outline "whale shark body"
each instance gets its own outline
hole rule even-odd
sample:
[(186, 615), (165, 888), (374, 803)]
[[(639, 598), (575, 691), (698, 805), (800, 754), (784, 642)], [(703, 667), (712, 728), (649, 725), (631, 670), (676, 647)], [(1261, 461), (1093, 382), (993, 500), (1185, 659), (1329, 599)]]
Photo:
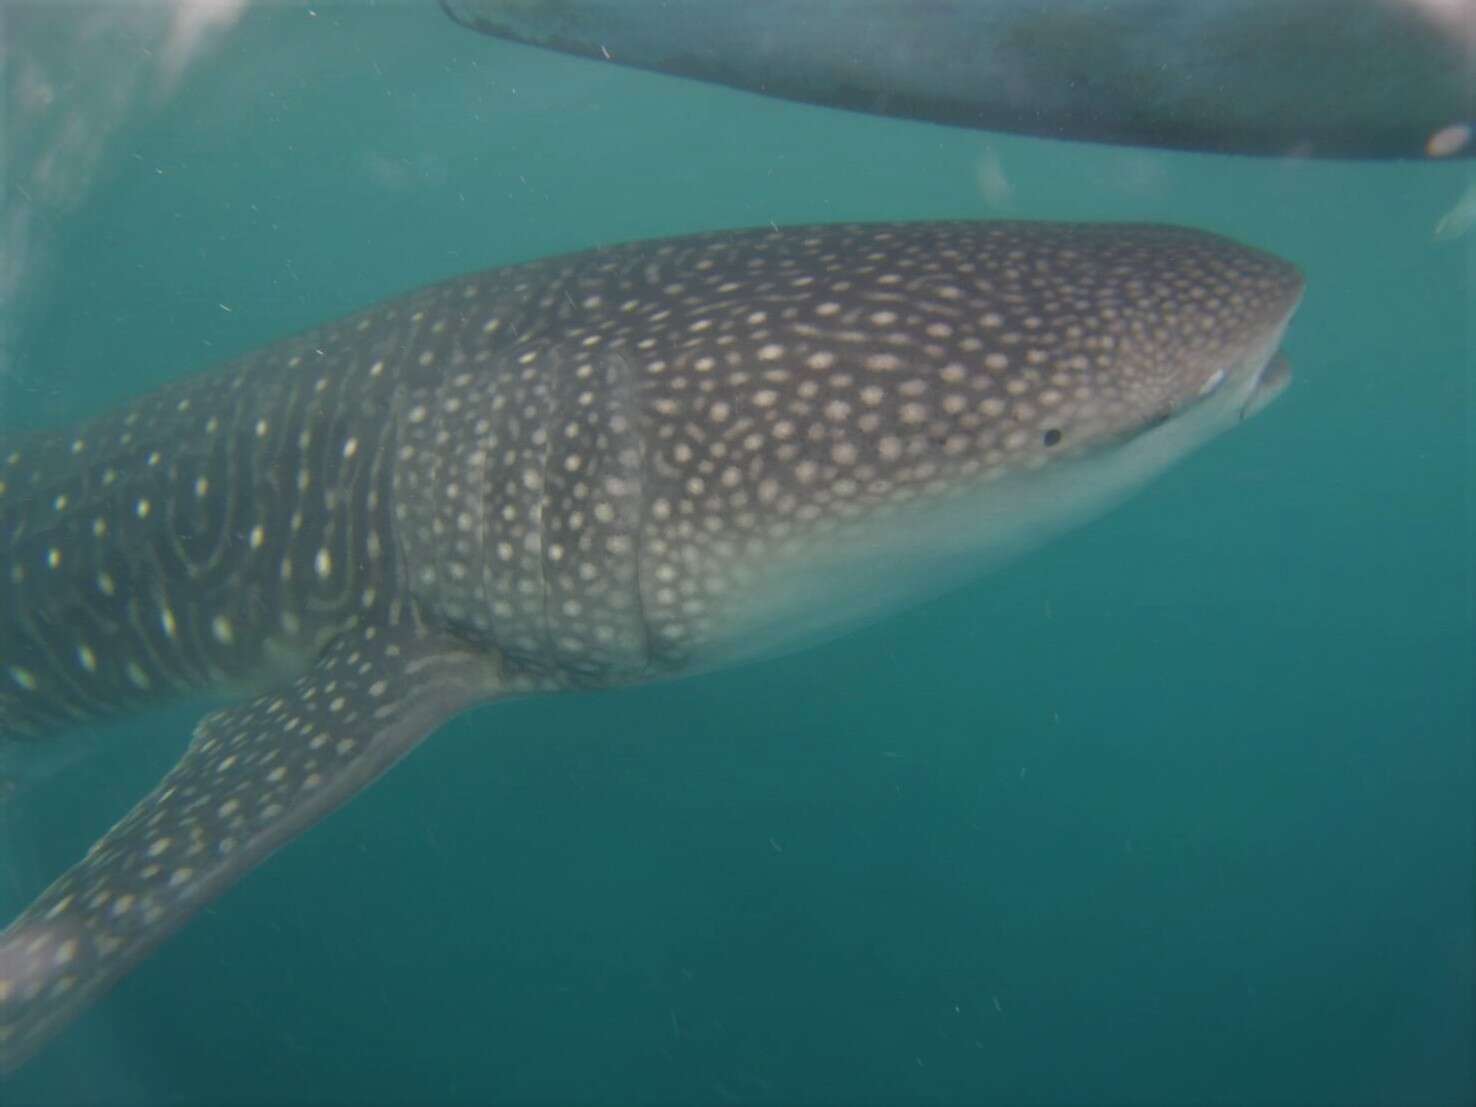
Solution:
[(37, 433), (0, 448), (0, 736), (24, 753), (81, 724), (209, 689), (235, 689), (235, 702), (201, 720), (184, 755), (163, 780), (0, 934), (0, 1068), (13, 1069), (205, 903), (371, 781), (457, 712), (504, 697), (657, 680), (792, 646), (908, 600), (1101, 510), (1185, 453), (1258, 409), (1288, 377), (1276, 350), (1303, 288), (1291, 264), (1209, 233), (1166, 226), (939, 222), (798, 227), (715, 233), (594, 250), (449, 280), (283, 342), (70, 429)]

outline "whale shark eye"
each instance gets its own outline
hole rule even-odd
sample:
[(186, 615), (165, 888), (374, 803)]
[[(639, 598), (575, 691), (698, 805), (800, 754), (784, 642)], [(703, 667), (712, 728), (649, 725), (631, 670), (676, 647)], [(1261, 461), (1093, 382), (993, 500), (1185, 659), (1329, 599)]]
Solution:
[(1042, 437), (1042, 442), (1045, 447), (1053, 447), (1057, 445), (1061, 442), (1063, 435), (1060, 429), (1052, 427), (1045, 430)]

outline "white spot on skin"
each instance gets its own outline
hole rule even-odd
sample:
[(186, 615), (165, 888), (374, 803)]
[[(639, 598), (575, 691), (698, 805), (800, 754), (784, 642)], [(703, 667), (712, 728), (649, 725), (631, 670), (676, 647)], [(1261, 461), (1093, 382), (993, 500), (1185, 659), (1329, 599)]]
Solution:
[(90, 673), (96, 671), (97, 661), (95, 653), (85, 642), (77, 646), (77, 654), (78, 662), (84, 670)]
[(161, 608), (160, 621), (162, 628), (167, 636), (172, 639), (176, 636), (177, 626), (175, 618), (171, 609), (167, 607)]
[(220, 644), (230, 646), (234, 641), (234, 629), (230, 619), (223, 615), (216, 615), (212, 620), (212, 634)]
[(34, 691), (38, 685), (33, 673), (24, 667), (11, 665), (8, 671), (13, 681), (22, 688), (28, 691)]
[(314, 565), (315, 571), (320, 579), (327, 580), (331, 575), (333, 566), (330, 552), (325, 548), (319, 548), (315, 558)]

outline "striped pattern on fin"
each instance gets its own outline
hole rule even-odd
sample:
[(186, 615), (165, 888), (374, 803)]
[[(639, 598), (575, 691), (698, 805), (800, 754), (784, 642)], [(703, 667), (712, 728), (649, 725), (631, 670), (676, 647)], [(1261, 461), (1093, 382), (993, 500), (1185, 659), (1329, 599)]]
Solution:
[(49, 888), (0, 936), (0, 1072), (11, 1071), (197, 911), (277, 849), (359, 792), (432, 731), (460, 710), (505, 692), (498, 654), (471, 651), (460, 641), (405, 623), (393, 629), (370, 627), (346, 633), (331, 643), (311, 670), (288, 686), (202, 719), (185, 754), (159, 785)]

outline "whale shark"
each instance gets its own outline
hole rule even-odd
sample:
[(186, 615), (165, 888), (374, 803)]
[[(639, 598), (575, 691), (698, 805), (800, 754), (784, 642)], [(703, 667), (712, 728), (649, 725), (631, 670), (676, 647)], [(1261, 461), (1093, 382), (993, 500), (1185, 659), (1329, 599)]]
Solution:
[(1300, 271), (1279, 257), (1205, 231), (1162, 225), (955, 221), (766, 227), (611, 246), (453, 278), (293, 337), (69, 427), (33, 432), (0, 446), (0, 734), (13, 751), (41, 750), (91, 722), (210, 692), (228, 699), (198, 722), (184, 754), (160, 782), (0, 933), (0, 1068), (12, 1071), (211, 899), (368, 785), (454, 715), (497, 700), (666, 679), (801, 645), (920, 598), (1099, 513), (1192, 450), (1261, 409), (1290, 379), (1279, 344), (1304, 291)]

